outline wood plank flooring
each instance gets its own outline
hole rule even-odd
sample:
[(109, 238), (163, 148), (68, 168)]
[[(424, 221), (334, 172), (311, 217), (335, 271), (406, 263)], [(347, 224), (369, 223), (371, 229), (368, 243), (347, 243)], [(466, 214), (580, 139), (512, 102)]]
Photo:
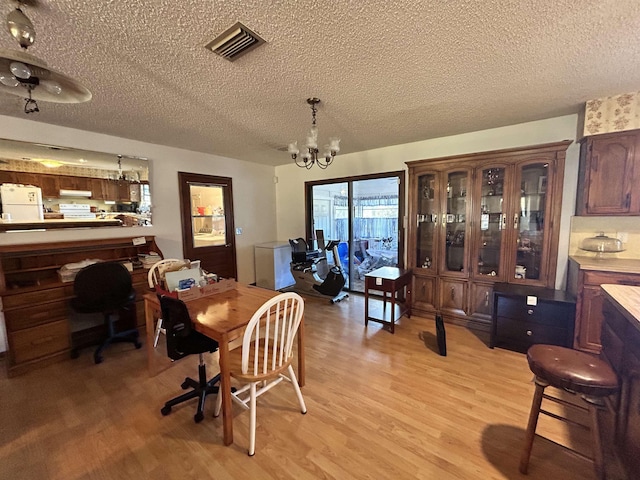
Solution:
[[(595, 479), (591, 464), (539, 437), (535, 440), (528, 477), (518, 474), (518, 464), (533, 391), (532, 378), (524, 355), (501, 349), (489, 350), (484, 334), (447, 324), (448, 357), (438, 356), (433, 318), (402, 318), (394, 336), (373, 322), (365, 330), (363, 298), (354, 294), (336, 305), (310, 297), (305, 306), (307, 382), (302, 391), (309, 411), (305, 416), (299, 412), (293, 390), (285, 382), (259, 399), (256, 456), (247, 457), (249, 413), (234, 405), (234, 444), (226, 448), (222, 442), (221, 419), (213, 418), (214, 397), (208, 400), (204, 422), (193, 423), (194, 403), (187, 403), (163, 418), (159, 412), (164, 401), (178, 394), (184, 376), (197, 376), (197, 356), (188, 357), (152, 378), (148, 373), (145, 352), (124, 344), (106, 350), (103, 364), (93, 365), (90, 351), (82, 352), (79, 359), (61, 362), (16, 378), (0, 377), (0, 479), (50, 479), (71, 480), (116, 479), (450, 479)], [(567, 430), (563, 423), (541, 417), (538, 432), (564, 442), (581, 443), (588, 435)], [(208, 373), (215, 373), (215, 359), (211, 360)]]

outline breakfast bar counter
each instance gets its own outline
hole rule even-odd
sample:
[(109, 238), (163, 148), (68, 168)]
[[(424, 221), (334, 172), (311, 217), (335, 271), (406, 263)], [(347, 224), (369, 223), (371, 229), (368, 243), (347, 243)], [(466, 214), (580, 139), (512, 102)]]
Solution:
[(610, 430), (609, 437), (613, 436), (616, 453), (625, 467), (628, 478), (640, 479), (640, 287), (607, 284), (602, 286), (605, 300), (603, 306), (604, 322), (602, 332), (602, 340), (603, 354), (609, 362), (618, 375), (621, 387), (618, 397), (612, 402), (615, 412), (610, 414), (603, 426)]

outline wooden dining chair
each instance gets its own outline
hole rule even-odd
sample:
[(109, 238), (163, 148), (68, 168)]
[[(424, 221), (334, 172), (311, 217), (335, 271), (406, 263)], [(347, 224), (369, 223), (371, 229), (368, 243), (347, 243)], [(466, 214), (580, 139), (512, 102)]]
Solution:
[[(157, 262), (149, 269), (148, 276), (148, 284), (150, 288), (155, 290), (157, 285), (161, 283), (161, 273), (160, 267), (180, 263), (184, 263), (184, 260), (176, 259), (164, 259)], [(163, 326), (162, 318), (158, 318), (154, 334), (154, 348), (156, 348), (158, 343), (160, 334), (166, 334), (166, 330)]]
[[(286, 379), (292, 385), (298, 400), (301, 412), (305, 414), (307, 410), (292, 364), (294, 341), (303, 317), (304, 301), (298, 294), (287, 291), (267, 301), (255, 312), (246, 328), (243, 338), (242, 347), (230, 352), (230, 375), (244, 385), (232, 393), (233, 400), (250, 411), (249, 456), (255, 455), (256, 413), (256, 398)], [(218, 396), (215, 409), (216, 416), (220, 413), (222, 396)]]

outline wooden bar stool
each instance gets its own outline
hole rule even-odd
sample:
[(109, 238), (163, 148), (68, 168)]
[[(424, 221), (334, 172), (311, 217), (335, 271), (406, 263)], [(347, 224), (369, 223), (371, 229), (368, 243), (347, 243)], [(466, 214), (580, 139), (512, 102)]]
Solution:
[[(619, 389), (617, 375), (607, 362), (594, 355), (558, 346), (537, 344), (530, 347), (527, 353), (527, 359), (531, 370), (535, 376), (535, 390), (526, 433), (525, 443), (520, 462), (519, 471), (526, 475), (534, 439), (539, 413), (573, 424), (590, 427), (541, 409), (542, 398), (587, 411), (590, 417), (594, 454), (593, 459), (598, 479), (604, 479), (603, 457), (598, 425), (598, 413), (605, 405), (604, 399)], [(552, 386), (572, 393), (579, 394), (586, 403), (586, 408), (546, 395), (544, 391), (547, 386)]]

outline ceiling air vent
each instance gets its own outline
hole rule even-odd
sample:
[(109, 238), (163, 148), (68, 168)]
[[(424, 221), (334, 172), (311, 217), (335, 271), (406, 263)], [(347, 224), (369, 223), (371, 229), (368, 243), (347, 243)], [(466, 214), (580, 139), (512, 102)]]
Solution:
[(265, 43), (265, 40), (260, 37), (254, 32), (240, 22), (238, 22), (204, 47), (209, 49), (218, 55), (230, 61), (233, 61), (261, 44)]

